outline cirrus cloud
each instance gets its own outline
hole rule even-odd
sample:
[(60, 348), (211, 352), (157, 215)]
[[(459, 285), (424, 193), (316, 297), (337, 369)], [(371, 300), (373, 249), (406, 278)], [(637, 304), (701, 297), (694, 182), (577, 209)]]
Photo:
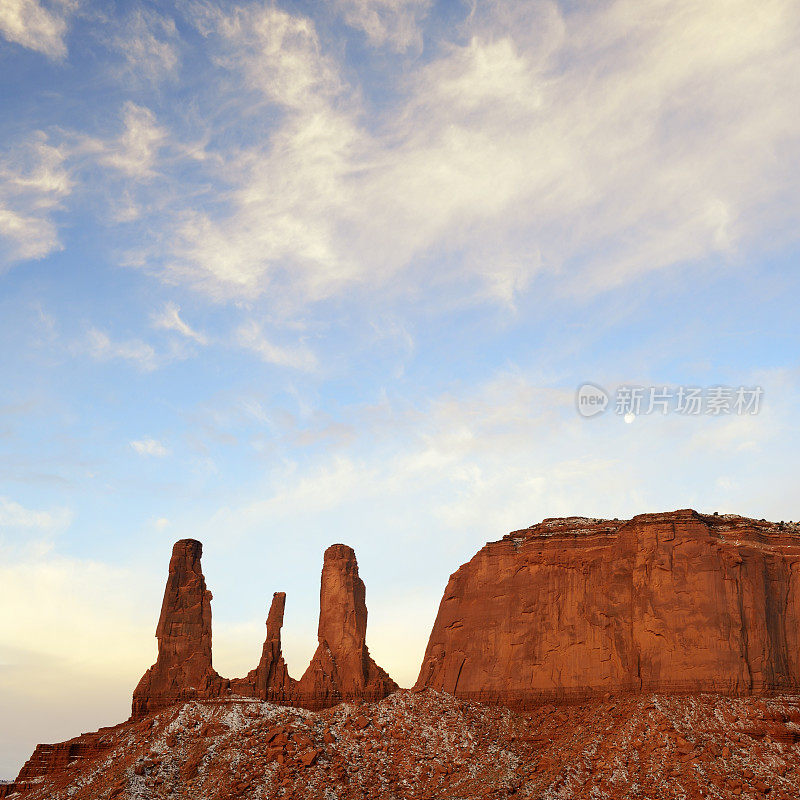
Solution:
[(169, 449), (160, 441), (150, 438), (146, 438), (141, 440), (135, 440), (130, 442), (132, 449), (138, 454), (144, 456), (152, 456), (160, 458), (165, 457), (170, 453)]
[[(491, 2), (468, 17), (456, 42), (446, 43), (391, 84), (396, 100), (380, 110), (369, 108), (352, 71), (344, 72), (309, 19), (265, 4), (225, 12), (207, 4), (194, 18), (228, 77), (216, 76), (229, 104), (246, 104), (248, 116), (264, 120), (267, 134), (251, 144), (206, 149), (209, 179), (224, 188), (213, 208), (177, 203), (168, 236), (139, 259), (169, 281), (187, 284), (217, 299), (253, 299), (271, 292), (298, 306), (345, 295), (356, 285), (373, 292), (448, 286), (457, 295), (512, 304), (538, 276), (549, 276), (567, 293), (592, 293), (636, 280), (651, 272), (714, 259), (733, 261), (751, 248), (791, 232), (799, 210), (795, 191), (800, 148), (794, 109), (800, 71), (800, 9), (790, 0), (767, 0), (755, 10), (747, 0), (660, 0), (647, 8), (631, 0), (618, 1), (566, 10), (554, 3)], [(214, 140), (216, 122), (210, 120), (206, 138)]]
[(67, 29), (66, 14), (72, 8), (70, 3), (61, 3), (43, 4), (35, 0), (5, 0), (0, 7), (0, 34), (9, 41), (39, 52), (52, 59), (59, 60), (67, 56), (67, 47), (64, 40)]

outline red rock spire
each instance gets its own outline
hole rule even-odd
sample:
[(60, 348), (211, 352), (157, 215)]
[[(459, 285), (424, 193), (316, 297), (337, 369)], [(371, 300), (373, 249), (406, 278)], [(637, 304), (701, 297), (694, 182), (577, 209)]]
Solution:
[(370, 700), (381, 699), (399, 687), (370, 657), (366, 642), (367, 610), (365, 600), (365, 586), (359, 575), (354, 549), (342, 544), (334, 544), (325, 551), (321, 580), (318, 637), (319, 644), (310, 664), (297, 686), (297, 704), (314, 708), (332, 705), (342, 700), (365, 699)]
[(273, 597), (266, 624), (267, 632), (259, 665), (244, 678), (231, 680), (232, 693), (278, 702), (290, 702), (296, 681), (289, 676), (283, 657), (281, 647), (281, 630), (283, 623), (286, 596), (285, 592), (275, 592)]
[(142, 678), (133, 694), (132, 715), (137, 718), (175, 703), (191, 699), (205, 700), (239, 695), (315, 709), (323, 708), (345, 700), (377, 700), (396, 690), (398, 685), (370, 658), (365, 640), (367, 619), (364, 584), (359, 577), (355, 553), (345, 545), (333, 545), (325, 553), (321, 584), (318, 648), (302, 679), (297, 682), (289, 676), (281, 651), (281, 633), (286, 595), (282, 592), (274, 594), (267, 621), (267, 634), (258, 666), (243, 678), (228, 680), (218, 675), (212, 666), (211, 645), (211, 594), (206, 587), (200, 564), (202, 545), (193, 539), (176, 542), (173, 550), (161, 613), (156, 633), (158, 640), (158, 659)]
[(228, 683), (213, 670), (211, 638), (211, 592), (207, 590), (201, 567), (202, 544), (198, 541), (187, 539), (176, 542), (173, 548), (161, 612), (156, 631), (158, 642), (158, 659), (142, 678), (133, 695), (132, 714), (137, 717), (179, 701), (196, 697), (214, 697), (225, 691)]

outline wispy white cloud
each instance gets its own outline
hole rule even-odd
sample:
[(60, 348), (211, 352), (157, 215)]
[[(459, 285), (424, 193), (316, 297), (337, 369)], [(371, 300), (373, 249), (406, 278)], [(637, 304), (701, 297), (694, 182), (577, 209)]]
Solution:
[(166, 80), (175, 79), (180, 64), (179, 47), (179, 38), (174, 20), (151, 9), (139, 8), (123, 21), (120, 32), (113, 37), (110, 45), (118, 51), (125, 61), (122, 74), (125, 79), (157, 85)]
[(154, 112), (128, 100), (122, 109), (123, 131), (116, 140), (105, 142), (94, 142), (100, 152), (99, 162), (115, 169), (132, 178), (145, 179), (152, 177), (159, 149), (166, 139), (166, 132), (157, 124)]
[(44, 4), (34, 0), (4, 0), (0, 7), (0, 33), (7, 40), (44, 54), (52, 59), (59, 60), (67, 56), (67, 47), (64, 39), (67, 31), (65, 12), (69, 10), (71, 4), (67, 3)]
[(306, 371), (312, 371), (317, 367), (318, 361), (312, 350), (302, 343), (295, 345), (279, 345), (267, 338), (259, 324), (252, 320), (241, 325), (236, 332), (236, 340), (239, 345), (255, 353), (263, 360), (274, 365)]
[(4, 241), (0, 253), (6, 265), (19, 261), (40, 258), (58, 249), (60, 244), (56, 228), (51, 219), (23, 214), (11, 208), (0, 205), (0, 229)]
[[(51, 135), (35, 130), (26, 141), (13, 143), (0, 153), (0, 269), (22, 261), (42, 258), (62, 248), (55, 213), (66, 205), (67, 198), (79, 189), (86, 191), (93, 188), (88, 174), (81, 171), (93, 164), (104, 166), (137, 184), (145, 184), (155, 177), (159, 151), (168, 139), (167, 132), (158, 124), (151, 110), (128, 101), (122, 107), (122, 131), (116, 136), (104, 139), (58, 129)], [(114, 222), (135, 221), (141, 216), (140, 201), (128, 188), (115, 187), (108, 200)], [(52, 142), (56, 134), (60, 140), (57, 145)], [(102, 189), (108, 192), (108, 180)]]
[(303, 285), (303, 292), (327, 294), (326, 284), (340, 284), (344, 278), (336, 244), (335, 218), (327, 216), (338, 192), (348, 192), (340, 177), (351, 168), (348, 151), (360, 138), (350, 114), (339, 106), (350, 105), (335, 61), (326, 54), (310, 19), (293, 16), (270, 5), (240, 8), (228, 15), (210, 5), (195, 6), (195, 20), (217, 50), (219, 63), (245, 81), (251, 113), (279, 107), (285, 116), (282, 124), (259, 147), (219, 151), (207, 162), (215, 180), (227, 186), (221, 206), (231, 210), (218, 215), (194, 207), (184, 208), (173, 226), (172, 245), (158, 255), (171, 279), (189, 283), (218, 298), (257, 296), (270, 285), (286, 284), (285, 299), (296, 294), (296, 285)]
[(56, 511), (46, 511), (30, 509), (5, 497), (0, 497), (0, 529), (20, 529), (45, 533), (53, 533), (68, 527), (71, 521), (71, 513), (66, 509), (60, 509)]
[(398, 52), (403, 52), (412, 48), (421, 50), (422, 40), (420, 24), (431, 8), (432, 0), (337, 0), (336, 4), (348, 25), (364, 32), (370, 44), (377, 47), (386, 46)]
[(51, 145), (45, 133), (35, 132), (28, 143), (10, 148), (0, 156), (0, 269), (20, 261), (41, 258), (61, 248), (53, 213), (73, 190), (74, 181), (66, 165), (67, 154), (64, 148)]
[(273, 102), (291, 109), (304, 110), (322, 106), (325, 98), (336, 96), (342, 90), (342, 83), (336, 63), (325, 54), (314, 24), (311, 19), (300, 15), (293, 15), (270, 4), (256, 5), (238, 8), (229, 13), (205, 6), (205, 17), (199, 17), (198, 22), (221, 37), (224, 45), (221, 61), (227, 67), (243, 71), (250, 85), (260, 91)]
[(172, 302), (167, 302), (161, 312), (153, 316), (153, 324), (156, 328), (175, 331), (187, 338), (194, 340), (199, 344), (204, 345), (208, 342), (207, 337), (203, 334), (195, 330), (180, 317), (180, 306)]
[(41, 558), (52, 550), (56, 537), (71, 526), (73, 516), (72, 511), (65, 507), (50, 510), (32, 509), (8, 498), (0, 496), (0, 560), (8, 561), (13, 558)]
[(119, 359), (132, 362), (145, 371), (153, 370), (158, 366), (159, 360), (153, 347), (140, 339), (135, 339), (120, 341), (114, 341), (107, 333), (96, 328), (91, 328), (84, 339), (76, 344), (72, 349), (77, 352), (86, 352), (94, 359), (98, 361), (109, 361)]
[[(130, 441), (130, 445), (136, 453), (143, 456), (166, 457), (171, 451), (161, 442), (151, 438), (144, 438), (146, 439)], [(162, 525), (158, 527), (164, 527)]]
[(225, 13), (207, 5), (195, 16), (226, 69), (246, 79), (248, 111), (254, 113), (253, 90), (262, 95), (272, 132), (256, 145), (215, 150), (214, 179), (226, 188), (223, 202), (212, 211), (186, 207), (176, 216), (166, 248), (142, 260), (163, 265), (168, 280), (186, 282), (217, 298), (255, 297), (273, 289), (285, 302), (306, 303), (343, 293), (355, 284), (398, 290), (425, 282), (454, 287), (457, 294), (510, 303), (542, 273), (554, 276), (563, 292), (597, 292), (652, 272), (709, 258), (732, 258), (763, 238), (787, 232), (800, 209), (794, 192), (800, 153), (793, 116), (800, 62), (798, 6), (791, 0), (765, 0), (755, 13), (747, 0), (661, 0), (644, 14), (633, 0), (616, 1), (566, 12), (553, 3), (490, 3), (476, 8), (461, 32), (463, 42), (442, 47), (437, 56), (404, 75), (401, 99), (371, 119), (357, 86), (350, 86), (310, 20), (265, 5)]

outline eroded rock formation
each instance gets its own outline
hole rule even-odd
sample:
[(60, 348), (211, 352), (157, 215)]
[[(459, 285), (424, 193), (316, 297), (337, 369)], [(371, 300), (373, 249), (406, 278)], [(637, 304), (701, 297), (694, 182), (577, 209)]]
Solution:
[(359, 576), (356, 558), (353, 549), (343, 544), (334, 544), (325, 551), (321, 581), (318, 638), (319, 644), (308, 668), (298, 683), (296, 694), (298, 704), (311, 708), (319, 708), (354, 699), (379, 700), (399, 687), (371, 658), (366, 643), (367, 611), (365, 600), (365, 585)]
[(463, 697), (523, 706), (546, 699), (618, 691), (714, 691), (733, 694), (800, 688), (800, 534), (796, 528), (733, 516), (704, 516), (690, 510), (638, 516), (629, 521), (590, 520), (583, 518), (550, 519), (485, 546), (475, 557), (452, 575), (443, 596), (416, 687), (432, 687)]
[(266, 624), (267, 633), (258, 666), (244, 678), (231, 680), (231, 689), (234, 694), (279, 702), (290, 702), (295, 694), (296, 681), (290, 677), (281, 651), (281, 630), (283, 623), (286, 596), (285, 592), (276, 592), (273, 597)]
[(397, 689), (397, 684), (370, 658), (366, 642), (367, 613), (364, 582), (360, 579), (354, 550), (343, 544), (332, 545), (325, 553), (320, 592), (319, 645), (310, 665), (298, 682), (289, 675), (281, 650), (281, 635), (286, 597), (285, 593), (275, 592), (267, 619), (267, 633), (258, 665), (243, 678), (228, 680), (218, 675), (212, 666), (211, 639), (211, 594), (206, 588), (201, 566), (202, 544), (193, 540), (181, 540), (174, 545), (161, 614), (156, 633), (159, 645), (157, 662), (145, 674), (134, 692), (131, 716), (138, 718), (169, 705), (191, 699), (203, 700), (241, 696), (315, 709), (325, 708), (345, 700), (379, 700)]
[[(190, 539), (175, 544), (158, 628), (159, 658), (135, 690), (134, 720), (56, 745), (39, 745), (13, 784), (0, 786), (0, 798), (191, 798), (199, 800), (250, 794), (358, 798), (366, 794), (473, 797), (552, 794), (613, 799), (634, 793), (663, 797), (746, 796), (795, 800), (800, 774), (800, 526), (682, 511), (640, 516), (625, 522), (572, 518), (548, 520), (487, 545), (450, 578), (427, 649), (416, 691), (399, 691), (381, 702), (312, 712), (261, 704), (252, 697), (317, 708), (345, 699), (382, 697), (396, 686), (370, 658), (365, 641), (367, 611), (353, 550), (336, 544), (325, 553), (320, 598), (319, 648), (300, 682), (289, 678), (279, 644), (286, 595), (273, 596), (261, 660), (245, 678), (226, 682), (211, 666), (210, 596), (200, 569), (201, 544)], [(652, 693), (710, 691), (745, 695), (782, 689), (778, 697), (740, 698)], [(536, 708), (521, 715), (470, 702), (470, 698)], [(572, 704), (540, 703), (603, 693)], [(199, 702), (164, 708), (192, 696)], [(355, 763), (360, 779), (350, 780)]]
[(218, 675), (212, 666), (211, 615), (211, 592), (207, 590), (201, 567), (202, 545), (198, 540), (187, 539), (176, 542), (173, 548), (160, 616), (156, 631), (158, 642), (158, 657), (156, 663), (144, 674), (133, 694), (132, 713), (135, 718), (176, 702), (196, 698), (210, 698), (225, 693), (229, 688), (229, 682)]

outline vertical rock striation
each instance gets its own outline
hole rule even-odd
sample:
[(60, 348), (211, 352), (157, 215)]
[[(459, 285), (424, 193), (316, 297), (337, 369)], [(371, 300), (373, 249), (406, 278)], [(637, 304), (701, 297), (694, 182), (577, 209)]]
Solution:
[(450, 577), (428, 645), (416, 687), (441, 689), (461, 697), (524, 706), (538, 701), (614, 691), (713, 691), (736, 694), (800, 688), (800, 529), (729, 515), (704, 516), (690, 510), (640, 515), (627, 522), (577, 518), (551, 519), (487, 545)]
[(202, 544), (197, 540), (187, 539), (175, 542), (169, 566), (169, 572), (156, 633), (158, 641), (158, 657), (156, 662), (144, 675), (133, 693), (132, 716), (139, 717), (176, 702), (190, 699), (215, 697), (227, 691), (229, 682), (218, 675), (212, 666), (211, 617), (211, 592), (207, 590), (201, 566)]

